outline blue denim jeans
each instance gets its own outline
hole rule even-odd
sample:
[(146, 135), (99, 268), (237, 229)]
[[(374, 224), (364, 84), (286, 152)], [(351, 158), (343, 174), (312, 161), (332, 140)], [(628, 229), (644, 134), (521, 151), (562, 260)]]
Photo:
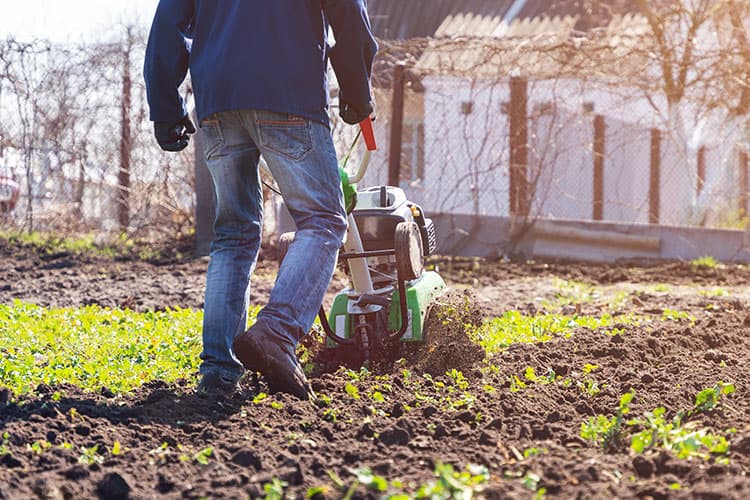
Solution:
[(258, 168), (260, 155), (265, 159), (298, 230), (280, 268), (268, 303), (258, 314), (257, 321), (264, 330), (295, 346), (311, 327), (331, 279), (339, 250), (345, 237), (347, 226), (336, 156), (329, 128), (323, 124), (287, 114), (256, 110), (237, 110), (214, 114), (201, 123), (205, 159), (213, 181), (216, 202), (215, 237), (211, 245), (205, 296), (201, 374), (217, 371), (226, 379), (237, 380), (244, 369), (231, 350), (234, 338), (245, 330), (250, 289), (250, 278), (256, 263), (261, 241), (263, 210), (262, 188)]

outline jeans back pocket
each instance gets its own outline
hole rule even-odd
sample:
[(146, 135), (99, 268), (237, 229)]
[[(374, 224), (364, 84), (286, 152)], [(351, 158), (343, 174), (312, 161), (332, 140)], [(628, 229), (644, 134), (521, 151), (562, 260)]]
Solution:
[(204, 156), (206, 160), (212, 159), (224, 144), (224, 137), (221, 128), (220, 120), (212, 116), (212, 117), (203, 120), (200, 125), (203, 142), (204, 152)]
[(301, 160), (312, 148), (311, 125), (308, 120), (290, 114), (267, 112), (263, 111), (258, 114), (257, 124), (261, 145), (292, 160)]

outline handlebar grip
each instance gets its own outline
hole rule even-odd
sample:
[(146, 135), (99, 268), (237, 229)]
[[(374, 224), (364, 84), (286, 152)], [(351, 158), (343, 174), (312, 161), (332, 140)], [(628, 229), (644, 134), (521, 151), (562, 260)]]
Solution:
[(371, 117), (367, 117), (359, 123), (361, 132), (364, 138), (367, 150), (372, 151), (376, 150), (377, 148)]

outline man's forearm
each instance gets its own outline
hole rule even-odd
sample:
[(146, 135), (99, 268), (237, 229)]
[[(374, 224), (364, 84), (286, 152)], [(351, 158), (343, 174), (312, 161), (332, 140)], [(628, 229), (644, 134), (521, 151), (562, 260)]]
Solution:
[(150, 120), (155, 121), (172, 121), (180, 119), (186, 112), (183, 100), (178, 90), (187, 73), (189, 58), (189, 52), (186, 39), (192, 24), (194, 2), (182, 0), (161, 0), (156, 10), (149, 37), (144, 66), (144, 75), (150, 111)]
[(369, 84), (373, 60), (377, 50), (377, 44), (372, 34), (364, 0), (327, 0), (324, 4), (324, 12), (333, 30), (337, 45), (331, 50), (330, 59), (339, 83), (341, 94), (351, 106), (361, 109), (367, 106), (371, 99)]

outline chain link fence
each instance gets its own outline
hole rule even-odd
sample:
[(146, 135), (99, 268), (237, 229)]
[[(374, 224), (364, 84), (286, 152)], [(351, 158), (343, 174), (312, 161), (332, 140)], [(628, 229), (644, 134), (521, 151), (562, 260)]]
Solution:
[[(538, 39), (522, 40), (424, 40), (403, 42), (400, 52), (415, 54), (406, 69), (406, 85), (383, 88), (377, 93), (381, 140), (384, 144), (375, 160), (376, 166), (367, 181), (373, 183), (393, 182), (393, 161), (399, 166), (398, 181), (410, 198), (432, 213), (559, 219), (599, 220), (624, 223), (740, 228), (747, 228), (748, 193), (747, 115), (706, 98), (706, 94), (726, 95), (729, 82), (711, 73), (713, 89), (689, 89), (681, 100), (669, 101), (658, 73), (646, 72), (653, 62), (646, 59), (635, 37), (632, 50), (614, 54), (603, 39), (591, 47), (579, 46), (571, 57), (569, 43)], [(700, 61), (707, 66), (719, 65), (719, 53), (710, 53)], [(402, 72), (395, 64), (381, 71)], [(386, 142), (399, 137), (399, 149)], [(395, 126), (390, 117), (395, 112), (401, 119)], [(403, 102), (402, 110), (394, 111), (393, 102)], [(746, 87), (746, 80), (736, 85)]]
[(55, 45), (43, 40), (21, 41), (10, 38), (0, 42), (0, 176), (6, 185), (16, 184), (21, 192), (13, 211), (8, 205), (2, 215), (2, 225), (27, 231), (42, 230), (61, 233), (100, 232), (125, 232), (131, 235), (161, 234), (174, 235), (191, 231), (194, 183), (192, 155), (188, 152), (175, 155), (164, 154), (155, 143), (148, 115), (142, 72), (145, 29), (128, 26), (118, 30), (112, 40), (73, 46)]

